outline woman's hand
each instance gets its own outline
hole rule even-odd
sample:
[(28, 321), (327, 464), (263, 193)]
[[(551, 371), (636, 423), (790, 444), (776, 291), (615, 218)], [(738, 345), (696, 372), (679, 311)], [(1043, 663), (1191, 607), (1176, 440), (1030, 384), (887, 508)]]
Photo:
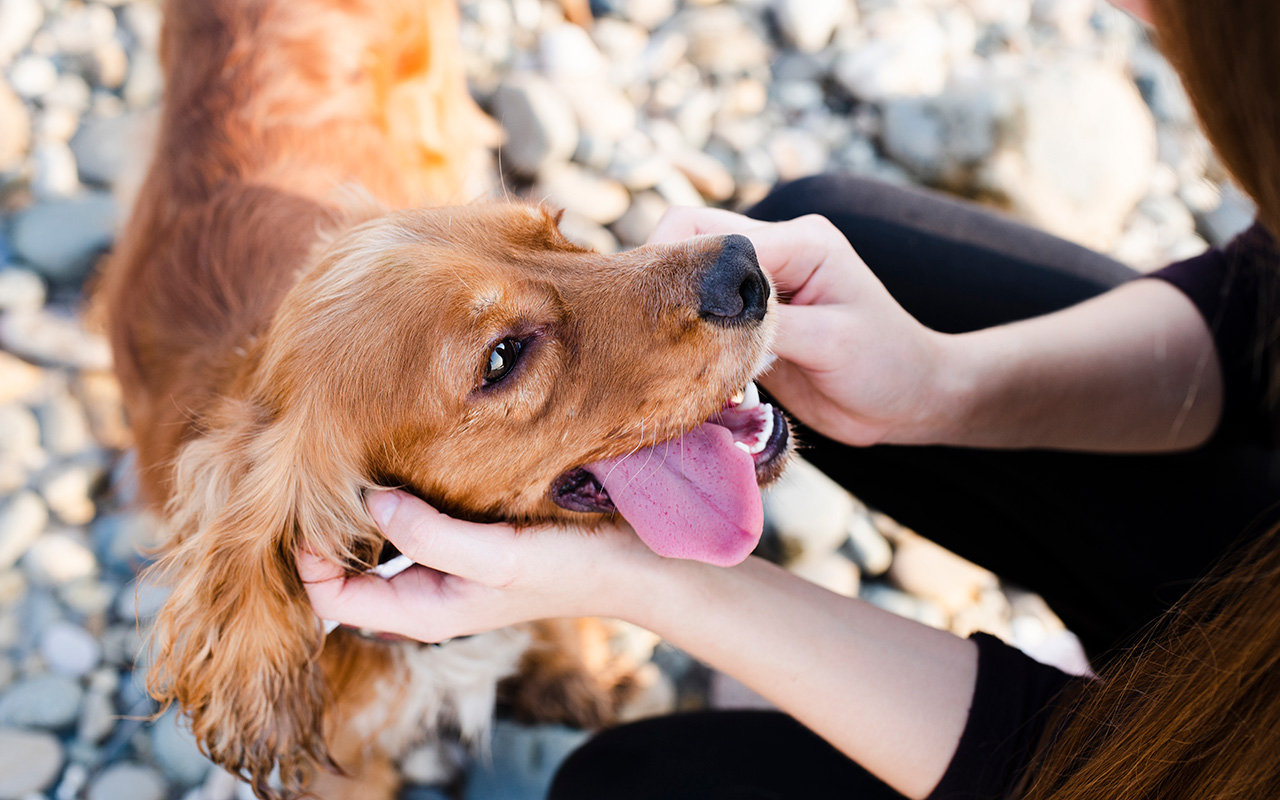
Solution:
[(709, 209), (673, 209), (663, 218), (649, 239), (651, 243), (676, 241), (702, 234), (744, 233), (752, 240), (760, 263), (787, 304), (777, 305), (778, 333), (773, 349), (779, 360), (760, 380), (777, 400), (804, 423), (831, 438), (856, 446), (882, 442), (919, 443), (931, 441), (946, 410), (934, 403), (943, 336), (921, 325), (895, 301), (834, 225), (816, 214), (781, 223), (760, 222), (731, 212)]
[(436, 642), (537, 619), (591, 615), (623, 616), (629, 604), (627, 591), (642, 584), (647, 565), (659, 559), (629, 530), (620, 525), (602, 524), (592, 531), (551, 525), (517, 531), (507, 524), (479, 524), (449, 518), (415, 497), (399, 491), (381, 491), (368, 496), (367, 506), (389, 541), (418, 564), (389, 580), (371, 574), (349, 575), (340, 566), (305, 551), (297, 552), (297, 567), (317, 615), (348, 625), (398, 634), (425, 642)]

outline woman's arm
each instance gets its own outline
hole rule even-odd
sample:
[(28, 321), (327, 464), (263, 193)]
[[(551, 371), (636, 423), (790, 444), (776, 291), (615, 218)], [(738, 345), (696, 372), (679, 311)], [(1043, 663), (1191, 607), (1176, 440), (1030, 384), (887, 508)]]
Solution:
[(963, 733), (975, 682), (978, 651), (973, 643), (881, 611), (862, 602), (830, 593), (754, 557), (731, 569), (656, 556), (625, 526), (603, 526), (593, 533), (551, 526), (517, 532), (505, 524), (481, 525), (451, 519), (411, 496), (389, 491), (369, 497), (369, 508), (390, 540), (413, 560), (436, 568), (414, 567), (388, 581), (371, 575), (348, 576), (341, 568), (300, 552), (297, 565), (318, 615), (354, 626), (375, 628), (426, 641), (437, 641), (535, 619), (595, 615), (620, 618), (648, 628), (768, 698), (909, 798), (927, 796), (942, 776)]

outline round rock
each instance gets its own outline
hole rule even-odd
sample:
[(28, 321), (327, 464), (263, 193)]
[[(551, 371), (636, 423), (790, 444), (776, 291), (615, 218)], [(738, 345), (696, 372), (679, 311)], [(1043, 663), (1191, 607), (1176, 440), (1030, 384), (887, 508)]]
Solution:
[(54, 671), (65, 675), (78, 676), (86, 675), (99, 665), (102, 657), (102, 649), (96, 639), (83, 628), (70, 622), (60, 621), (45, 631), (40, 642), (40, 651), (47, 665)]
[(30, 118), (26, 107), (4, 82), (0, 80), (0, 172), (12, 169), (20, 164), (28, 149), (31, 137), (31, 127)]
[(166, 795), (166, 787), (162, 778), (155, 770), (131, 763), (119, 763), (108, 768), (92, 782), (87, 794), (88, 800), (162, 800)]
[(69, 676), (46, 674), (24, 679), (10, 686), (0, 697), (0, 724), (55, 730), (63, 729), (75, 723), (79, 714), (83, 693), (79, 682)]
[(830, 41), (841, 19), (854, 5), (843, 0), (774, 0), (773, 13), (784, 36), (800, 51), (811, 53), (822, 50)]
[(21, 730), (10, 728), (0, 728), (0, 800), (21, 800), (32, 793), (40, 792), (51, 786), (59, 773), (64, 758), (61, 746), (56, 738), (46, 733)]
[(60, 585), (95, 574), (97, 566), (93, 553), (72, 535), (62, 532), (49, 532), (32, 544), (22, 561), (23, 568), (31, 579), (43, 585)]
[(532, 175), (548, 164), (568, 160), (576, 148), (578, 137), (578, 126), (572, 108), (550, 83), (537, 75), (521, 73), (507, 80), (493, 93), (492, 112), (508, 134), (501, 152), (503, 165), (517, 172)]
[(39, 0), (0, 0), (0, 65), (4, 65), (25, 48), (33, 34), (40, 28), (44, 18), (44, 12)]
[(533, 191), (535, 196), (546, 199), (551, 205), (573, 212), (597, 224), (606, 225), (615, 221), (623, 215), (630, 205), (630, 194), (624, 186), (617, 181), (595, 175), (575, 164), (561, 164), (552, 169), (546, 169)]
[(34, 542), (38, 539), (48, 522), (48, 511), (41, 498), (32, 491), (23, 491), (11, 497), (0, 512), (0, 569), (6, 569), (14, 565)]
[(186, 727), (178, 721), (176, 710), (170, 709), (150, 728), (153, 758), (167, 779), (183, 786), (192, 786), (204, 780), (213, 764), (198, 749), (194, 737)]
[(107, 371), (111, 365), (110, 347), (102, 336), (86, 331), (78, 319), (69, 314), (44, 309), (34, 312), (8, 313), (0, 316), (0, 346), (12, 353), (37, 363), (96, 371)]
[(43, 307), (46, 297), (45, 285), (38, 275), (31, 271), (15, 267), (7, 266), (0, 269), (0, 311), (36, 311)]
[(93, 192), (80, 197), (37, 204), (17, 214), (13, 220), (12, 241), (17, 254), (48, 280), (56, 282), (78, 282), (85, 277), (93, 259), (112, 242), (118, 218), (118, 208), (112, 197), (106, 193)]

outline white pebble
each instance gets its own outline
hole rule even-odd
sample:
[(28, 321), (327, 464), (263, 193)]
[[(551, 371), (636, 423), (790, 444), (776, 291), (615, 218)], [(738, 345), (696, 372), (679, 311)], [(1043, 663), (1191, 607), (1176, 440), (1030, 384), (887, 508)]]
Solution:
[(56, 623), (45, 631), (41, 638), (40, 647), (41, 654), (50, 668), (54, 671), (62, 674), (79, 677), (87, 674), (97, 667), (101, 660), (102, 650), (96, 639), (83, 628), (72, 623), (63, 621)]

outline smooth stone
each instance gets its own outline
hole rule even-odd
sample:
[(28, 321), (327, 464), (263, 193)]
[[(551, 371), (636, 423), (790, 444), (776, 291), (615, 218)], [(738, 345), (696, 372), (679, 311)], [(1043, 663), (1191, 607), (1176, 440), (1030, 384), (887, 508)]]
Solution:
[(806, 558), (788, 565), (789, 571), (806, 580), (828, 590), (846, 597), (857, 597), (861, 580), (861, 574), (856, 564), (839, 552), (836, 552), (815, 558)]
[(179, 722), (179, 716), (176, 709), (170, 709), (151, 726), (150, 737), (153, 758), (165, 777), (171, 782), (184, 787), (193, 786), (204, 780), (213, 765), (199, 750), (194, 737), (184, 723)]
[(32, 167), (31, 189), (36, 198), (43, 201), (69, 197), (77, 193), (81, 189), (74, 156), (65, 142), (47, 139), (36, 144), (32, 149), (30, 158)]
[(124, 450), (130, 446), (132, 439), (125, 414), (122, 388), (114, 375), (100, 372), (81, 372), (72, 387), (76, 397), (82, 405), (93, 436), (98, 444), (110, 450)]
[(643, 192), (633, 196), (631, 206), (611, 227), (624, 246), (633, 247), (644, 243), (666, 211), (670, 207), (668, 202), (655, 192)]
[(91, 783), (87, 795), (87, 800), (163, 800), (167, 793), (167, 788), (162, 778), (155, 770), (133, 763), (118, 763), (107, 768)]
[(806, 559), (814, 560), (836, 551), (847, 540), (849, 520), (855, 512), (855, 501), (843, 488), (802, 458), (793, 458), (784, 475), (763, 493), (763, 506), (767, 528), (777, 537), (780, 548), (780, 560), (786, 564)]
[(1119, 237), (1124, 220), (1146, 193), (1156, 160), (1156, 141), (1154, 119), (1132, 82), (1114, 69), (1090, 61), (1065, 61), (1049, 64), (1028, 73), (1011, 87), (1016, 97), (1011, 117), (1000, 127), (1003, 134), (997, 153), (985, 168), (987, 189), (1004, 195), (1016, 215), (1052, 233), (1105, 252)]
[(58, 595), (62, 602), (72, 611), (86, 618), (95, 617), (102, 614), (112, 607), (119, 587), (92, 577), (85, 577), (70, 582), (58, 588)]
[(822, 50), (830, 41), (843, 17), (856, 6), (844, 0), (773, 0), (772, 7), (774, 17), (785, 38), (797, 49), (803, 52), (812, 53)]
[(29, 148), (31, 139), (31, 122), (29, 113), (25, 105), (4, 82), (0, 80), (0, 173), (16, 168), (21, 163)]
[(92, 446), (93, 440), (83, 407), (64, 389), (60, 389), (35, 409), (41, 425), (42, 443), (44, 449), (56, 456), (69, 456), (74, 455)]
[(1161, 54), (1152, 47), (1139, 47), (1130, 54), (1129, 64), (1135, 84), (1155, 117), (1160, 122), (1195, 126), (1195, 113), (1178, 74)]
[(13, 567), (39, 537), (47, 525), (49, 516), (46, 505), (36, 493), (31, 491), (23, 491), (9, 498), (0, 513), (0, 571)]
[(90, 56), (90, 71), (94, 84), (98, 87), (112, 90), (121, 89), (128, 75), (129, 57), (122, 44), (115, 38), (96, 47)]
[(652, 188), (673, 169), (670, 162), (664, 154), (658, 151), (650, 138), (638, 132), (634, 132), (618, 143), (606, 174), (610, 177), (619, 181), (631, 191), (641, 191)]
[(893, 557), (892, 545), (875, 525), (869, 513), (863, 508), (858, 510), (851, 516), (847, 528), (848, 538), (840, 550), (856, 564), (864, 574), (874, 577), (883, 575), (891, 565)]
[(97, 3), (88, 3), (80, 6), (70, 5), (62, 9), (47, 28), (61, 54), (68, 55), (82, 55), (91, 53), (94, 49), (110, 41), (116, 30), (116, 18), (112, 11), (105, 6)]
[(961, 0), (961, 4), (968, 9), (978, 23), (1003, 26), (1009, 28), (1018, 28), (1026, 25), (1030, 19), (1032, 10), (1032, 0)]
[(546, 725), (530, 727), (501, 720), (494, 723), (491, 740), (492, 759), (475, 763), (469, 772), (463, 800), (526, 800), (531, 797), (545, 797), (556, 770), (566, 757), (588, 738), (589, 733), (558, 726)]
[(720, 75), (743, 73), (769, 63), (770, 48), (757, 31), (749, 24), (744, 10), (728, 4), (686, 9), (679, 17), (689, 41), (688, 59), (705, 71)]
[[(62, 780), (58, 784), (53, 796), (54, 800), (78, 800), (89, 779), (89, 771), (84, 762), (91, 760), (81, 750), (84, 744), (78, 741), (72, 743), (68, 750), (68, 756), (72, 761), (64, 771)], [(96, 756), (96, 752), (91, 755)]]
[(97, 371), (108, 371), (111, 365), (111, 355), (108, 343), (103, 336), (86, 331), (78, 320), (66, 314), (45, 309), (37, 312), (13, 312), (0, 316), (0, 346), (7, 350), (28, 360), (41, 364)]
[(579, 126), (580, 135), (596, 137), (610, 143), (619, 142), (633, 134), (637, 124), (638, 116), (635, 106), (624, 94), (607, 84), (583, 81), (564, 90), (562, 96), (572, 108)]
[(673, 16), (676, 10), (676, 0), (609, 0), (609, 4), (613, 7), (615, 13), (651, 31)]
[(14, 492), (28, 485), (32, 475), (47, 465), (48, 457), (39, 447), (39, 427), (35, 415), (25, 406), (14, 403), (0, 406), (0, 428), (6, 435), (0, 438), (0, 486), (4, 492)]
[[(37, 311), (44, 306), (46, 297), (45, 284), (35, 272), (14, 266), (2, 266), (0, 270), (0, 311)], [(0, 389), (0, 394), (5, 390)]]
[(949, 623), (947, 615), (935, 604), (928, 600), (920, 598), (881, 583), (872, 583), (864, 582), (859, 589), (859, 598), (882, 609), (929, 626), (946, 630)]
[(46, 279), (55, 282), (78, 282), (86, 276), (94, 258), (112, 243), (119, 218), (119, 209), (110, 194), (91, 192), (79, 197), (37, 204), (17, 214), (13, 220), (12, 239), (16, 253)]
[(410, 783), (442, 785), (450, 783), (458, 777), (459, 767), (447, 746), (440, 742), (428, 742), (412, 750), (400, 759), (399, 764), (402, 776)]
[(1217, 206), (1195, 216), (1196, 229), (1206, 241), (1215, 246), (1223, 246), (1252, 225), (1256, 215), (1256, 209), (1252, 201), (1232, 184), (1225, 184), (1221, 193), (1221, 198)]
[(123, 588), (117, 598), (116, 613), (120, 619), (131, 622), (135, 620), (145, 622), (157, 615), (171, 594), (171, 587), (136, 578)]
[(162, 22), (159, 4), (144, 2), (130, 2), (124, 7), (122, 19), (126, 28), (137, 39), (137, 47), (134, 52), (158, 52), (161, 26)]
[[(5, 655), (0, 655), (0, 690), (2, 690), (11, 684), (15, 678), (17, 673), (17, 669), (11, 658)], [(0, 641), (3, 641), (3, 637), (0, 637)]]
[(711, 202), (720, 203), (728, 201), (735, 194), (736, 186), (732, 172), (717, 158), (697, 150), (685, 149), (676, 153), (672, 158), (672, 165), (685, 176), (702, 197)]
[(533, 196), (544, 199), (552, 205), (570, 211), (598, 224), (605, 225), (618, 220), (630, 205), (630, 194), (622, 184), (615, 180), (595, 175), (577, 164), (558, 164), (546, 168), (532, 191)]
[(549, 164), (567, 161), (575, 150), (579, 134), (577, 121), (572, 107), (549, 82), (537, 75), (521, 73), (508, 78), (495, 92), (492, 101), (492, 112), (507, 132), (507, 141), (503, 144), (500, 154), (502, 166), (522, 174), (533, 175)]
[(14, 93), (25, 99), (34, 99), (49, 93), (56, 87), (58, 79), (57, 69), (51, 60), (42, 56), (30, 54), (18, 57), (8, 69), (8, 84)]
[(96, 574), (97, 566), (93, 553), (76, 538), (65, 532), (48, 532), (36, 540), (29, 548), (21, 563), (24, 570), (32, 580), (44, 585), (62, 585), (75, 580)]
[(768, 141), (767, 147), (780, 180), (787, 181), (820, 173), (826, 170), (829, 154), (827, 148), (818, 138), (808, 131), (797, 128), (783, 128), (773, 134)]
[(1030, 9), (1031, 19), (1036, 23), (1052, 26), (1062, 38), (1071, 43), (1083, 43), (1090, 35), (1090, 19), (1097, 4), (1092, 0), (1034, 0)]
[(41, 638), (40, 651), (46, 663), (54, 672), (77, 677), (86, 675), (98, 666), (102, 657), (102, 649), (96, 639), (83, 628), (72, 623), (63, 621), (55, 624), (46, 630)]
[(102, 465), (88, 461), (76, 461), (57, 466), (40, 480), (38, 488), (54, 516), (66, 524), (76, 526), (84, 525), (91, 521), (97, 512), (93, 497), (95, 487), (101, 482), (104, 476)]
[(65, 106), (50, 106), (43, 109), (42, 113), (36, 118), (35, 138), (39, 141), (54, 141), (65, 144), (73, 137), (80, 125), (81, 113), (75, 109)]
[(559, 227), (562, 234), (571, 242), (577, 245), (599, 253), (610, 254), (618, 252), (620, 248), (619, 241), (609, 229), (596, 222), (571, 212), (565, 212)]
[(91, 531), (94, 549), (104, 567), (122, 576), (130, 576), (146, 564), (146, 560), (142, 553), (143, 549), (156, 544), (155, 522), (148, 515), (131, 512), (118, 512), (100, 516), (93, 523)]
[(855, 97), (868, 102), (880, 102), (896, 96), (937, 95), (946, 85), (948, 70), (945, 56), (948, 45), (947, 34), (934, 16), (917, 9), (892, 9), (879, 12), (867, 21), (881, 28), (878, 34), (855, 49), (843, 53), (835, 62), (833, 73), (838, 82)]
[(977, 602), (984, 591), (998, 587), (998, 580), (994, 574), (965, 560), (923, 537), (903, 532), (898, 536), (893, 560), (886, 574), (895, 585), (912, 595), (932, 601), (946, 613), (953, 614)]
[(148, 117), (136, 111), (105, 118), (88, 118), (71, 142), (71, 147), (76, 157), (81, 177), (85, 180), (110, 186), (116, 182), (132, 161), (138, 161), (141, 154), (139, 142), (147, 140)]
[(135, 51), (130, 61), (129, 72), (122, 94), (127, 105), (132, 108), (153, 108), (159, 100), (163, 87), (163, 72), (155, 51), (151, 49)]
[(0, 0), (0, 66), (6, 65), (26, 47), (31, 38), (41, 26), (44, 20), (44, 11), (39, 0)]
[(63, 73), (58, 76), (55, 86), (41, 97), (41, 102), (45, 105), (51, 107), (66, 107), (82, 113), (89, 108), (92, 92), (87, 82), (80, 75), (72, 73)]
[(586, 30), (575, 24), (563, 23), (551, 27), (541, 33), (538, 44), (539, 57), (544, 75), (554, 81), (570, 86), (580, 81), (598, 81), (606, 77), (610, 66)]
[(7, 728), (0, 728), (0, 800), (24, 800), (34, 793), (39, 792), (51, 786), (59, 774), (64, 758), (61, 745), (56, 738), (46, 733)]
[(83, 691), (78, 681), (68, 676), (46, 674), (27, 678), (14, 683), (0, 695), (0, 724), (55, 730), (66, 728), (77, 721), (83, 695)]

